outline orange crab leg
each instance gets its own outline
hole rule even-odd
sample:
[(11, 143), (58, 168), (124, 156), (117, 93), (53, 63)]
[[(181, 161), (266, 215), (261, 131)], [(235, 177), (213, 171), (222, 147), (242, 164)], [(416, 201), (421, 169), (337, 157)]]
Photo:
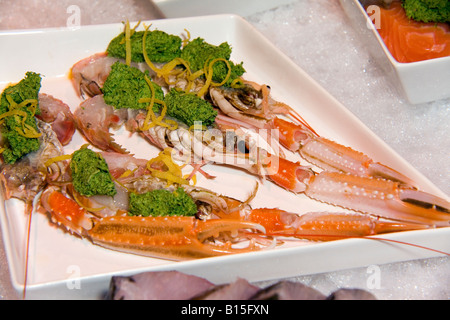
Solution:
[(274, 129), (278, 130), (279, 134), (278, 138), (280, 143), (290, 151), (297, 152), (301, 147), (301, 141), (305, 141), (311, 134), (311, 132), (305, 130), (300, 126), (292, 122), (281, 119), (277, 117), (273, 119), (272, 125)]
[(273, 209), (266, 208), (262, 209), (255, 209), (251, 210), (247, 218), (250, 221), (257, 223), (263, 226), (268, 234), (272, 234), (281, 232), (285, 231), (288, 226), (286, 224), (282, 219), (281, 216), (285, 211), (278, 209)]
[[(326, 241), (356, 237), (363, 237), (371, 235), (393, 232), (412, 230), (428, 229), (428, 226), (418, 224), (401, 222), (387, 221), (383, 221), (366, 215), (354, 213), (340, 213), (314, 212), (301, 215), (290, 213), (280, 209), (272, 208), (263, 208), (259, 209), (254, 209), (244, 214), (243, 219), (256, 223), (264, 227), (266, 231), (266, 235), (290, 237), (320, 241)], [(226, 220), (227, 214), (222, 214), (221, 217)]]
[(180, 260), (200, 258), (253, 251), (260, 249), (252, 244), (244, 248), (232, 248), (231, 243), (217, 244), (208, 244), (205, 240), (212, 239), (222, 232), (228, 233), (232, 236), (242, 230), (254, 229), (264, 233), (264, 228), (257, 224), (249, 221), (212, 219), (204, 222), (193, 217), (172, 217), (113, 216), (100, 219), (91, 219), (87, 211), (76, 202), (55, 189), (49, 188), (43, 195), (44, 208), (50, 213), (53, 221), (61, 225), (70, 231), (89, 239), (95, 244), (114, 250), (141, 255), (176, 260)]
[(415, 182), (409, 178), (395, 170), (378, 162), (374, 162), (370, 157), (349, 147), (344, 146), (320, 136), (313, 132), (302, 124), (298, 124), (278, 118), (275, 118), (272, 123), (274, 128), (278, 130), (279, 134), (279, 140), (282, 145), (291, 151), (298, 152), (307, 161), (327, 171), (343, 172), (366, 177), (377, 177), (399, 182), (405, 185), (415, 187)]
[(43, 192), (41, 203), (43, 203), (45, 208), (51, 215), (51, 219), (56, 223), (64, 226), (69, 231), (77, 234), (81, 236), (84, 230), (92, 229), (92, 222), (88, 216), (88, 212), (75, 201), (67, 197), (59, 191), (50, 188)]
[(93, 243), (110, 249), (147, 256), (178, 260), (194, 259), (246, 252), (257, 250), (256, 246), (250, 246), (246, 248), (232, 248), (230, 244), (219, 245), (202, 243), (209, 237), (213, 237), (221, 232), (232, 232), (241, 229), (256, 229), (264, 231), (260, 226), (250, 222), (217, 219), (215, 220), (201, 221), (193, 217), (157, 217), (120, 216), (105, 218), (98, 222), (88, 233), (89, 237)]
[(402, 188), (399, 183), (388, 180), (363, 177), (335, 172), (328, 172), (324, 171), (314, 177), (310, 182), (305, 194), (314, 199), (336, 205), (353, 210), (376, 215), (395, 220), (399, 220), (438, 226), (443, 227), (450, 226), (450, 203), (446, 200), (420, 191), (407, 188)]
[(295, 163), (283, 158), (268, 154), (268, 155), (263, 161), (263, 166), (265, 169), (265, 174), (277, 185), (295, 193), (300, 193), (305, 191), (308, 183), (313, 176), (314, 176), (314, 172), (310, 168), (306, 167), (300, 165), (300, 163)]

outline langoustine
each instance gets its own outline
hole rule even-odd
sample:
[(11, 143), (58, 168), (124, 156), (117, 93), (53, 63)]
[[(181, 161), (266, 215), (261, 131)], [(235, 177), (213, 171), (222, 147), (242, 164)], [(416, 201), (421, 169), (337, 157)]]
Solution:
[[(122, 174), (116, 178), (117, 187), (125, 193), (135, 192), (144, 193), (150, 190), (176, 190), (181, 186), (197, 204), (197, 216), (129, 216), (127, 204), (110, 205), (106, 211), (104, 203), (97, 197), (83, 197), (71, 188), (62, 189), (53, 185), (45, 190), (41, 198), (42, 209), (50, 214), (52, 220), (71, 232), (89, 239), (95, 244), (114, 250), (148, 256), (179, 260), (199, 258), (260, 250), (272, 243), (261, 238), (284, 237), (326, 241), (358, 236), (365, 236), (396, 231), (424, 229), (428, 226), (416, 224), (402, 223), (391, 221), (381, 221), (357, 214), (335, 213), (313, 213), (302, 215), (275, 209), (263, 208), (253, 209), (250, 204), (251, 197), (245, 202), (218, 194), (203, 188), (175, 183), (167, 187), (167, 181), (155, 177), (145, 169), (144, 160), (134, 158), (130, 155), (103, 153), (114, 173), (116, 162), (122, 166), (125, 160), (133, 171), (127, 175)], [(241, 244), (250, 241), (247, 247), (232, 246)], [(115, 157), (122, 158), (118, 162)]]
[(38, 93), (38, 103), (40, 111), (40, 115), (35, 115), (35, 122), (39, 131), (38, 139), (39, 143), (39, 149), (24, 156), (14, 163), (8, 163), (2, 160), (0, 177), (3, 188), (3, 192), (5, 199), (16, 198), (22, 200), (26, 203), (27, 213), (31, 212), (31, 205), (34, 199), (45, 187), (49, 182), (64, 181), (68, 179), (66, 163), (62, 161), (46, 165), (47, 161), (64, 155), (64, 146), (69, 143), (76, 129), (73, 115), (70, 110), (69, 106), (62, 101), (48, 94), (42, 93)]
[[(117, 58), (109, 56), (104, 52), (100, 52), (92, 55), (79, 61), (71, 67), (70, 78), (73, 86), (78, 96), (85, 98), (92, 97), (96, 95), (102, 94), (102, 88), (111, 70), (111, 66), (118, 61), (125, 63), (124, 59)], [(142, 71), (153, 72), (145, 63), (137, 63), (133, 62), (131, 65)]]
[[(197, 258), (251, 251), (259, 249), (251, 243), (248, 248), (233, 248), (230, 243), (216, 244), (208, 240), (222, 233), (232, 234), (232, 238), (238, 236), (241, 229), (254, 229), (264, 232), (263, 228), (257, 224), (241, 220), (224, 219), (199, 219), (194, 216), (132, 216), (128, 214), (128, 206), (127, 201), (117, 200), (133, 192), (147, 192), (151, 190), (167, 190), (175, 192), (179, 186), (173, 186), (167, 187), (167, 183), (154, 177), (142, 166), (143, 160), (135, 159), (128, 155), (103, 153), (111, 165), (111, 171), (119, 174), (118, 167), (123, 169), (124, 161), (127, 168), (132, 168), (133, 172), (128, 175), (116, 177), (116, 187), (120, 189), (118, 197), (105, 203), (105, 197), (99, 196), (88, 197), (80, 195), (70, 184), (66, 184), (62, 189), (60, 185), (49, 185), (42, 194), (40, 204), (40, 211), (49, 213), (52, 221), (60, 225), (65, 229), (76, 235), (87, 238), (95, 244), (115, 250), (142, 255), (179, 260)], [(198, 209), (198, 214), (204, 215), (212, 210), (222, 209), (223, 202), (222, 197), (209, 191), (187, 186), (183, 186), (195, 202)]]
[(16, 198), (25, 202), (27, 208), (26, 212), (31, 214), (32, 204), (36, 196), (46, 187), (49, 182), (62, 182), (69, 179), (68, 174), (67, 164), (63, 161), (46, 165), (47, 161), (64, 155), (63, 147), (50, 125), (38, 119), (37, 124), (42, 134), (40, 138), (41, 143), (38, 151), (29, 154), (13, 164), (3, 164), (0, 177), (2, 184), (5, 200)]
[[(5, 201), (14, 198), (23, 201), (25, 205), (25, 213), (27, 216), (27, 236), (25, 240), (26, 250), (24, 254), (25, 258), (24, 288), (23, 295), (25, 299), (28, 270), (28, 253), (30, 242), (30, 238), (31, 218), (35, 204), (38, 202), (40, 195), (49, 183), (58, 184), (64, 184), (70, 180), (67, 161), (63, 160), (64, 156), (64, 152), (63, 147), (57, 135), (52, 129), (51, 125), (37, 119), (36, 122), (41, 134), (39, 138), (40, 142), (40, 146), (38, 150), (23, 157), (14, 164), (9, 164), (3, 163), (1, 167), (0, 179), (1, 183), (3, 196)], [(53, 159), (61, 159), (57, 162), (50, 161)]]

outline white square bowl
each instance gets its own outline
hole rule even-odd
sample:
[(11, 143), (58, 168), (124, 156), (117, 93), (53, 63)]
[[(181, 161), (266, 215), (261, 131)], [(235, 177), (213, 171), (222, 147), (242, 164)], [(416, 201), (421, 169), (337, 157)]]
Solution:
[(396, 87), (406, 98), (410, 103), (415, 104), (425, 103), (450, 97), (450, 57), (446, 57), (416, 62), (406, 63), (401, 63), (396, 60), (389, 51), (368, 14), (359, 0), (340, 0), (341, 5), (351, 22), (354, 26), (369, 49), (374, 58), (386, 73), (386, 75)]

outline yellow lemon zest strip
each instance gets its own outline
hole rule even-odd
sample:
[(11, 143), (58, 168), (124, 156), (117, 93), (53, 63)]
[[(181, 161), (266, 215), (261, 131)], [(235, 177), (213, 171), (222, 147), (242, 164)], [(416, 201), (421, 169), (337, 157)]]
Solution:
[(127, 169), (126, 171), (121, 174), (118, 178), (118, 179), (123, 178), (129, 177), (129, 176), (133, 174), (136, 169), (132, 170)]
[[(226, 83), (231, 74), (231, 69), (229, 64), (227, 60), (222, 58), (217, 58), (212, 60), (209, 64), (207, 68), (206, 67), (206, 62), (205, 65), (205, 69), (204, 74), (205, 72), (206, 79), (205, 83), (201, 90), (197, 93), (199, 97), (203, 97), (206, 93), (210, 86), (220, 86)], [(215, 63), (220, 62), (218, 61), (222, 61), (226, 63), (228, 70), (227, 75), (224, 80), (220, 83), (215, 83), (212, 81), (213, 73), (213, 67)]]
[(152, 70), (156, 73), (158, 77), (160, 76), (159, 71), (159, 70), (151, 61), (148, 56), (145, 46), (147, 34), (149, 29), (151, 25), (147, 26), (146, 25), (143, 37), (143, 53), (144, 59), (146, 63), (150, 68)]
[(22, 123), (23, 128), (21, 129), (16, 127), (15, 130), (18, 134), (26, 138), (38, 138), (43, 134), (36, 131), (36, 130), (29, 125)]
[(191, 38), (191, 34), (190, 34), (189, 30), (185, 29), (183, 30), (186, 31), (186, 37), (184, 40), (183, 38), (182, 45), (184, 47), (189, 43)]
[[(34, 117), (38, 102), (36, 99), (27, 99), (18, 104), (13, 100), (11, 96), (7, 95), (6, 98), (10, 106), (9, 107), (10, 111), (8, 111), (0, 115), (0, 119), (3, 119), (9, 116), (14, 116), (16, 121), (21, 124), (21, 128), (15, 128), (15, 130), (18, 134), (27, 138), (39, 138), (42, 134), (40, 133), (34, 128), (30, 125), (25, 123), (29, 115), (26, 111), (20, 110), (23, 108), (27, 108)], [(22, 119), (19, 118), (22, 117)]]
[[(203, 71), (199, 71), (193, 74), (192, 73), (188, 62), (181, 58), (177, 57), (167, 63), (160, 69), (156, 67), (150, 59), (145, 49), (145, 45), (148, 31), (150, 27), (146, 25), (143, 38), (143, 53), (144, 59), (149, 68), (156, 73), (157, 77), (163, 77), (167, 84), (175, 84), (176, 80), (171, 82), (169, 78), (171, 76), (179, 76), (186, 72), (186, 79), (189, 81), (188, 86), (190, 89), (193, 85), (192, 82), (203, 74)], [(181, 64), (185, 69), (176, 68)]]
[(91, 208), (84, 205), (80, 200), (76, 193), (74, 191), (73, 196), (74, 200), (76, 201), (78, 205), (88, 211), (93, 212), (98, 212), (106, 208), (106, 206), (101, 207), (97, 208)]
[[(182, 171), (180, 166), (173, 162), (171, 154), (171, 148), (167, 148), (160, 152), (158, 156), (152, 159), (147, 162), (147, 169), (151, 172), (153, 176), (166, 180), (169, 185), (174, 183), (179, 184), (188, 184), (187, 180), (183, 179), (182, 175)], [(162, 162), (167, 169), (167, 171), (163, 171), (152, 168), (151, 165), (158, 162)]]
[(126, 65), (129, 66), (131, 65), (131, 41), (130, 37), (131, 37), (130, 25), (128, 19), (125, 24), (125, 39), (126, 57)]
[(48, 167), (54, 163), (62, 161), (69, 160), (72, 158), (72, 154), (68, 155), (64, 155), (58, 156), (51, 158), (45, 162), (44, 166)]
[(9, 111), (8, 111), (0, 115), (0, 119), (3, 119), (7, 117), (12, 116), (18, 115), (26, 118), (27, 117), (27, 113), (24, 111), (16, 109), (14, 109)]
[[(168, 119), (164, 120), (167, 110), (167, 106), (164, 101), (155, 98), (155, 90), (152, 83), (149, 78), (145, 75), (145, 79), (150, 89), (152, 94), (151, 98), (145, 98), (139, 99), (139, 103), (150, 103), (147, 107), (147, 115), (143, 125), (140, 129), (143, 131), (145, 131), (157, 125), (169, 128), (169, 129), (174, 130), (179, 126), (175, 121)], [(153, 111), (154, 102), (163, 106), (161, 113), (158, 118)]]

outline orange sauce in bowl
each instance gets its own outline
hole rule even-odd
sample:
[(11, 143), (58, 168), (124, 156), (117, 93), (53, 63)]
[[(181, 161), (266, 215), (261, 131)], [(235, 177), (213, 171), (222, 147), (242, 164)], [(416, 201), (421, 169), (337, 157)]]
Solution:
[(446, 23), (425, 23), (412, 20), (407, 17), (400, 1), (393, 1), (389, 9), (380, 8), (380, 18), (378, 31), (386, 46), (397, 61), (403, 63), (414, 62), (437, 58), (450, 56), (450, 26)]

